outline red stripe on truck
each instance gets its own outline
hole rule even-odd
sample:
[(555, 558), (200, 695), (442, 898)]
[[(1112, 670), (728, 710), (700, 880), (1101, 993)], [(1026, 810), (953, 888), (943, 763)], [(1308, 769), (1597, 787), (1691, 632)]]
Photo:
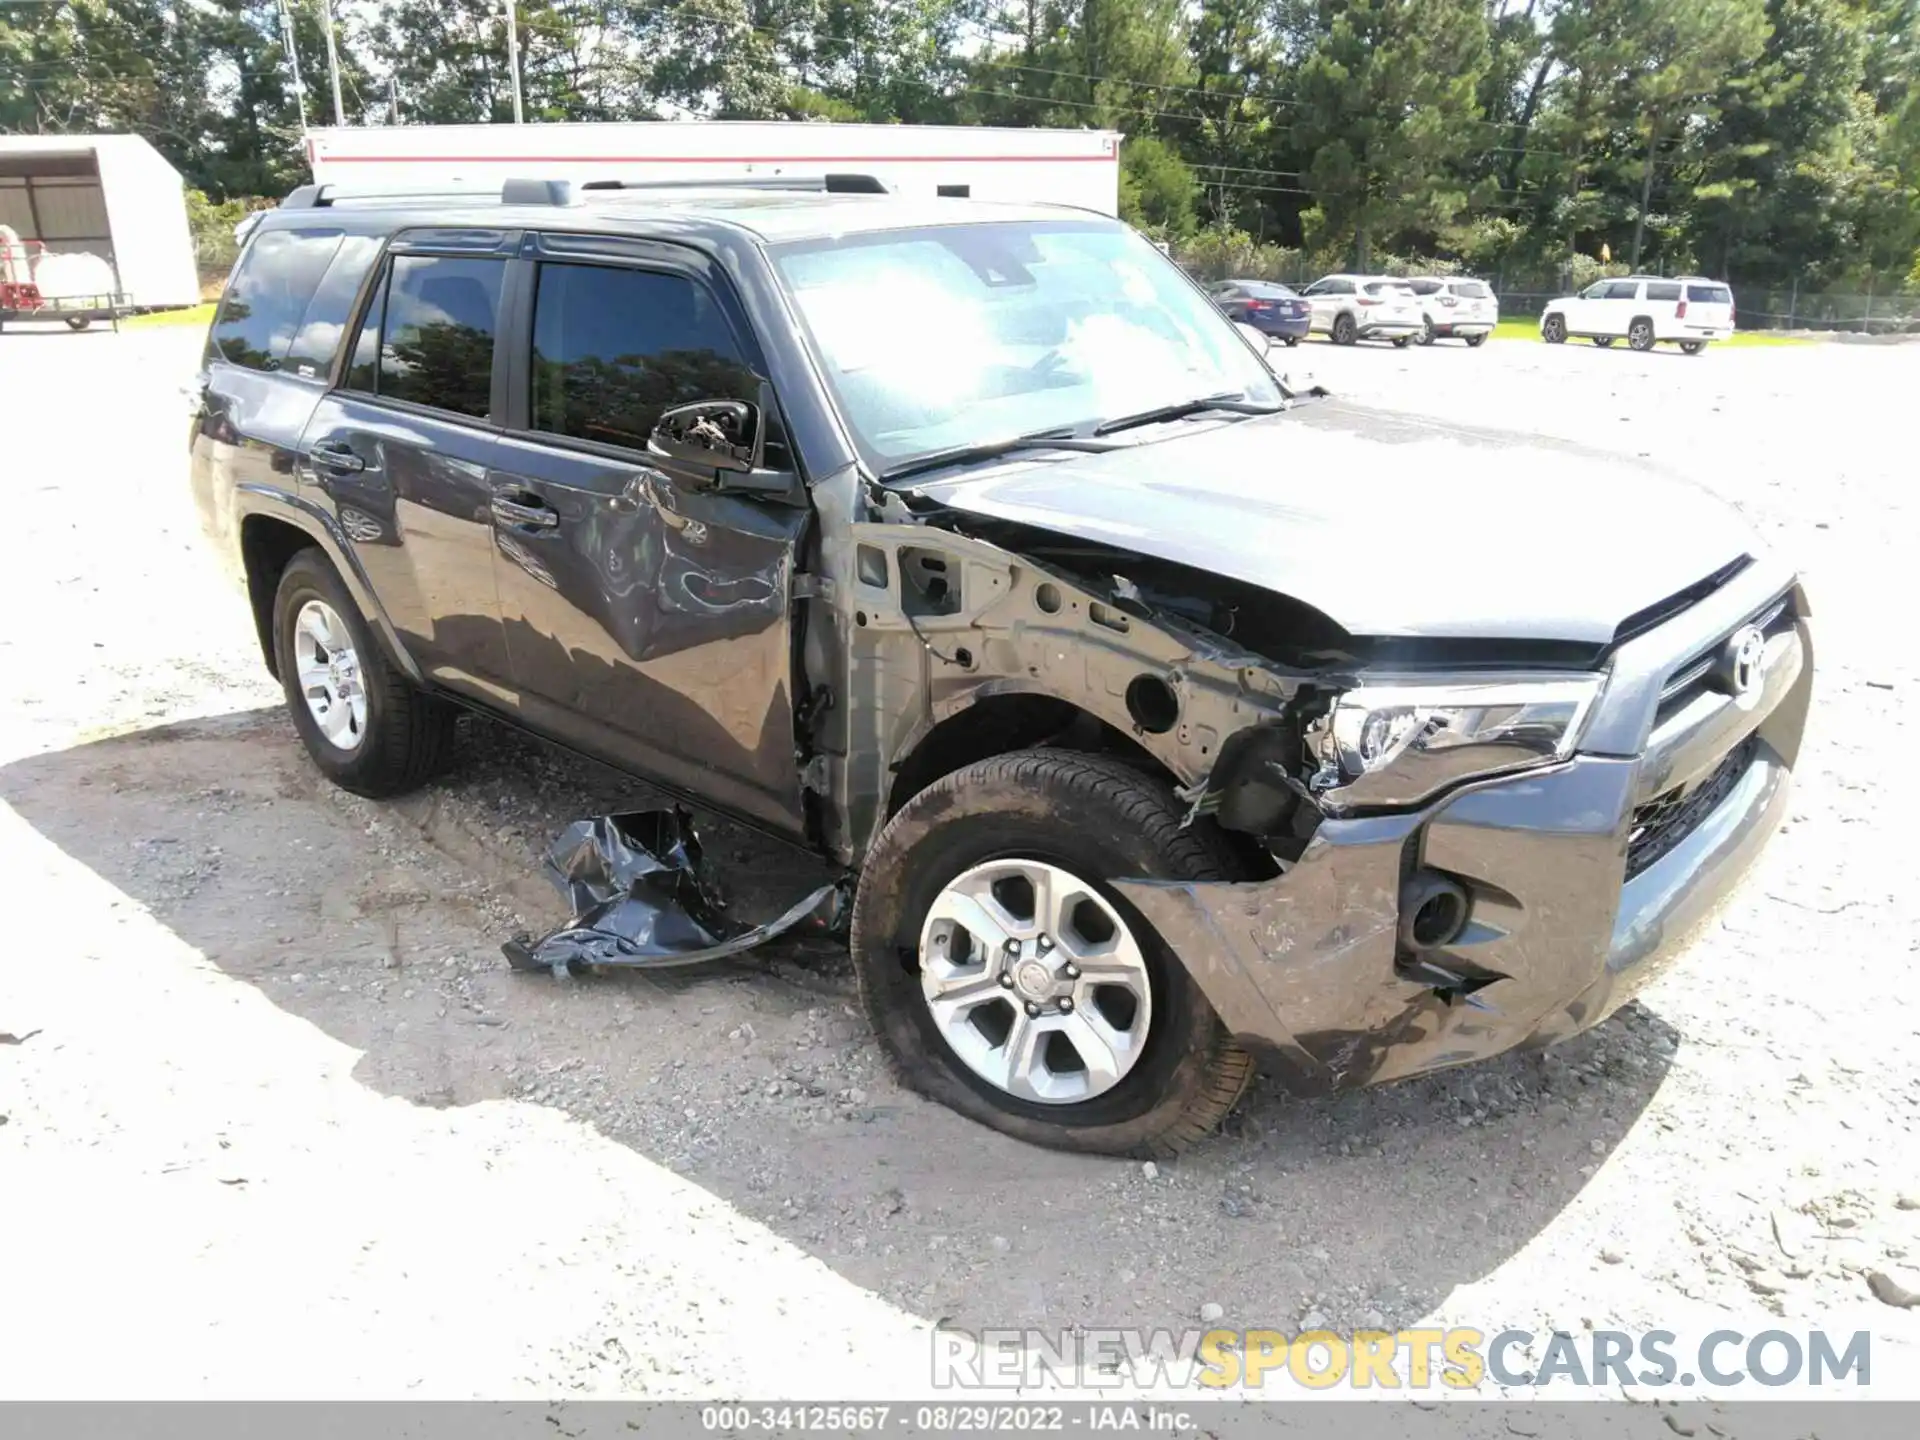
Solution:
[(1117, 162), (1116, 154), (1031, 155), (876, 156), (674, 156), (480, 155), (322, 155), (317, 158), (328, 163), (543, 164), (777, 164), (1000, 163)]

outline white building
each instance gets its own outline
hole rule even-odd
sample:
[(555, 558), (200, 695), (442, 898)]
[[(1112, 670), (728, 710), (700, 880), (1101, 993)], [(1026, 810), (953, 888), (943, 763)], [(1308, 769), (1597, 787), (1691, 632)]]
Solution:
[(871, 174), (899, 193), (1061, 203), (1116, 215), (1120, 135), (1110, 131), (785, 122), (666, 121), (627, 123), (563, 123), (323, 128), (311, 131), (306, 147), (316, 183), (375, 187), (491, 184), (511, 178), (658, 180), (841, 173)]
[(0, 135), (0, 224), (10, 227), (31, 249), (43, 245), (49, 254), (90, 253), (117, 266), (120, 287), (134, 307), (187, 306), (199, 302), (197, 267), (187, 219), (182, 177), (143, 137), (116, 135)]

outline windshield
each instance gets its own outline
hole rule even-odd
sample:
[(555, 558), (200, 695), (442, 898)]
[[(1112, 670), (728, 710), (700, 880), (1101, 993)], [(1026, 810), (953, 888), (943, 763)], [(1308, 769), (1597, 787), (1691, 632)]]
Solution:
[(1101, 422), (1203, 397), (1227, 396), (1276, 405), (1282, 396), (1272, 375), (1216, 307), (1174, 265), (1130, 230), (1110, 222), (1059, 221), (940, 226), (839, 237), (772, 248), (774, 263), (796, 302), (846, 418), (875, 468), (890, 469), (937, 452), (1057, 429), (1088, 433)]

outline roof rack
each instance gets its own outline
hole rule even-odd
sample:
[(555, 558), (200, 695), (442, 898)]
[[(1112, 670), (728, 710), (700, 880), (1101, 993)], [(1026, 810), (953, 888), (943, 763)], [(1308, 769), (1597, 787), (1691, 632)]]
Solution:
[(497, 186), (491, 183), (422, 190), (403, 186), (348, 188), (333, 184), (310, 184), (295, 188), (281, 203), (281, 209), (330, 208), (343, 203), (411, 203), (437, 200), (496, 201), (502, 204), (564, 207), (580, 202), (586, 192), (637, 192), (707, 189), (760, 190), (841, 194), (888, 194), (890, 189), (874, 175), (862, 173), (833, 172), (810, 176), (718, 176), (656, 180), (600, 179), (578, 182), (558, 179), (512, 178)]

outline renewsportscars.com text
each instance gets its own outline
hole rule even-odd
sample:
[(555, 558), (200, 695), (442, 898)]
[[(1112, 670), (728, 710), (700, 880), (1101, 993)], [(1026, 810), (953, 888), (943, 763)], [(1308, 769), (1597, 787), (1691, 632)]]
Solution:
[(935, 1331), (931, 1378), (936, 1389), (1031, 1389), (1051, 1385), (1194, 1389), (1427, 1389), (1474, 1390), (1484, 1386), (1548, 1388), (1868, 1388), (1871, 1382), (1871, 1333), (1718, 1330), (1685, 1339), (1668, 1330), (1565, 1332), (1431, 1328), (1339, 1334), (1323, 1330), (1294, 1334), (1266, 1329), (1186, 1331), (1124, 1329)]

